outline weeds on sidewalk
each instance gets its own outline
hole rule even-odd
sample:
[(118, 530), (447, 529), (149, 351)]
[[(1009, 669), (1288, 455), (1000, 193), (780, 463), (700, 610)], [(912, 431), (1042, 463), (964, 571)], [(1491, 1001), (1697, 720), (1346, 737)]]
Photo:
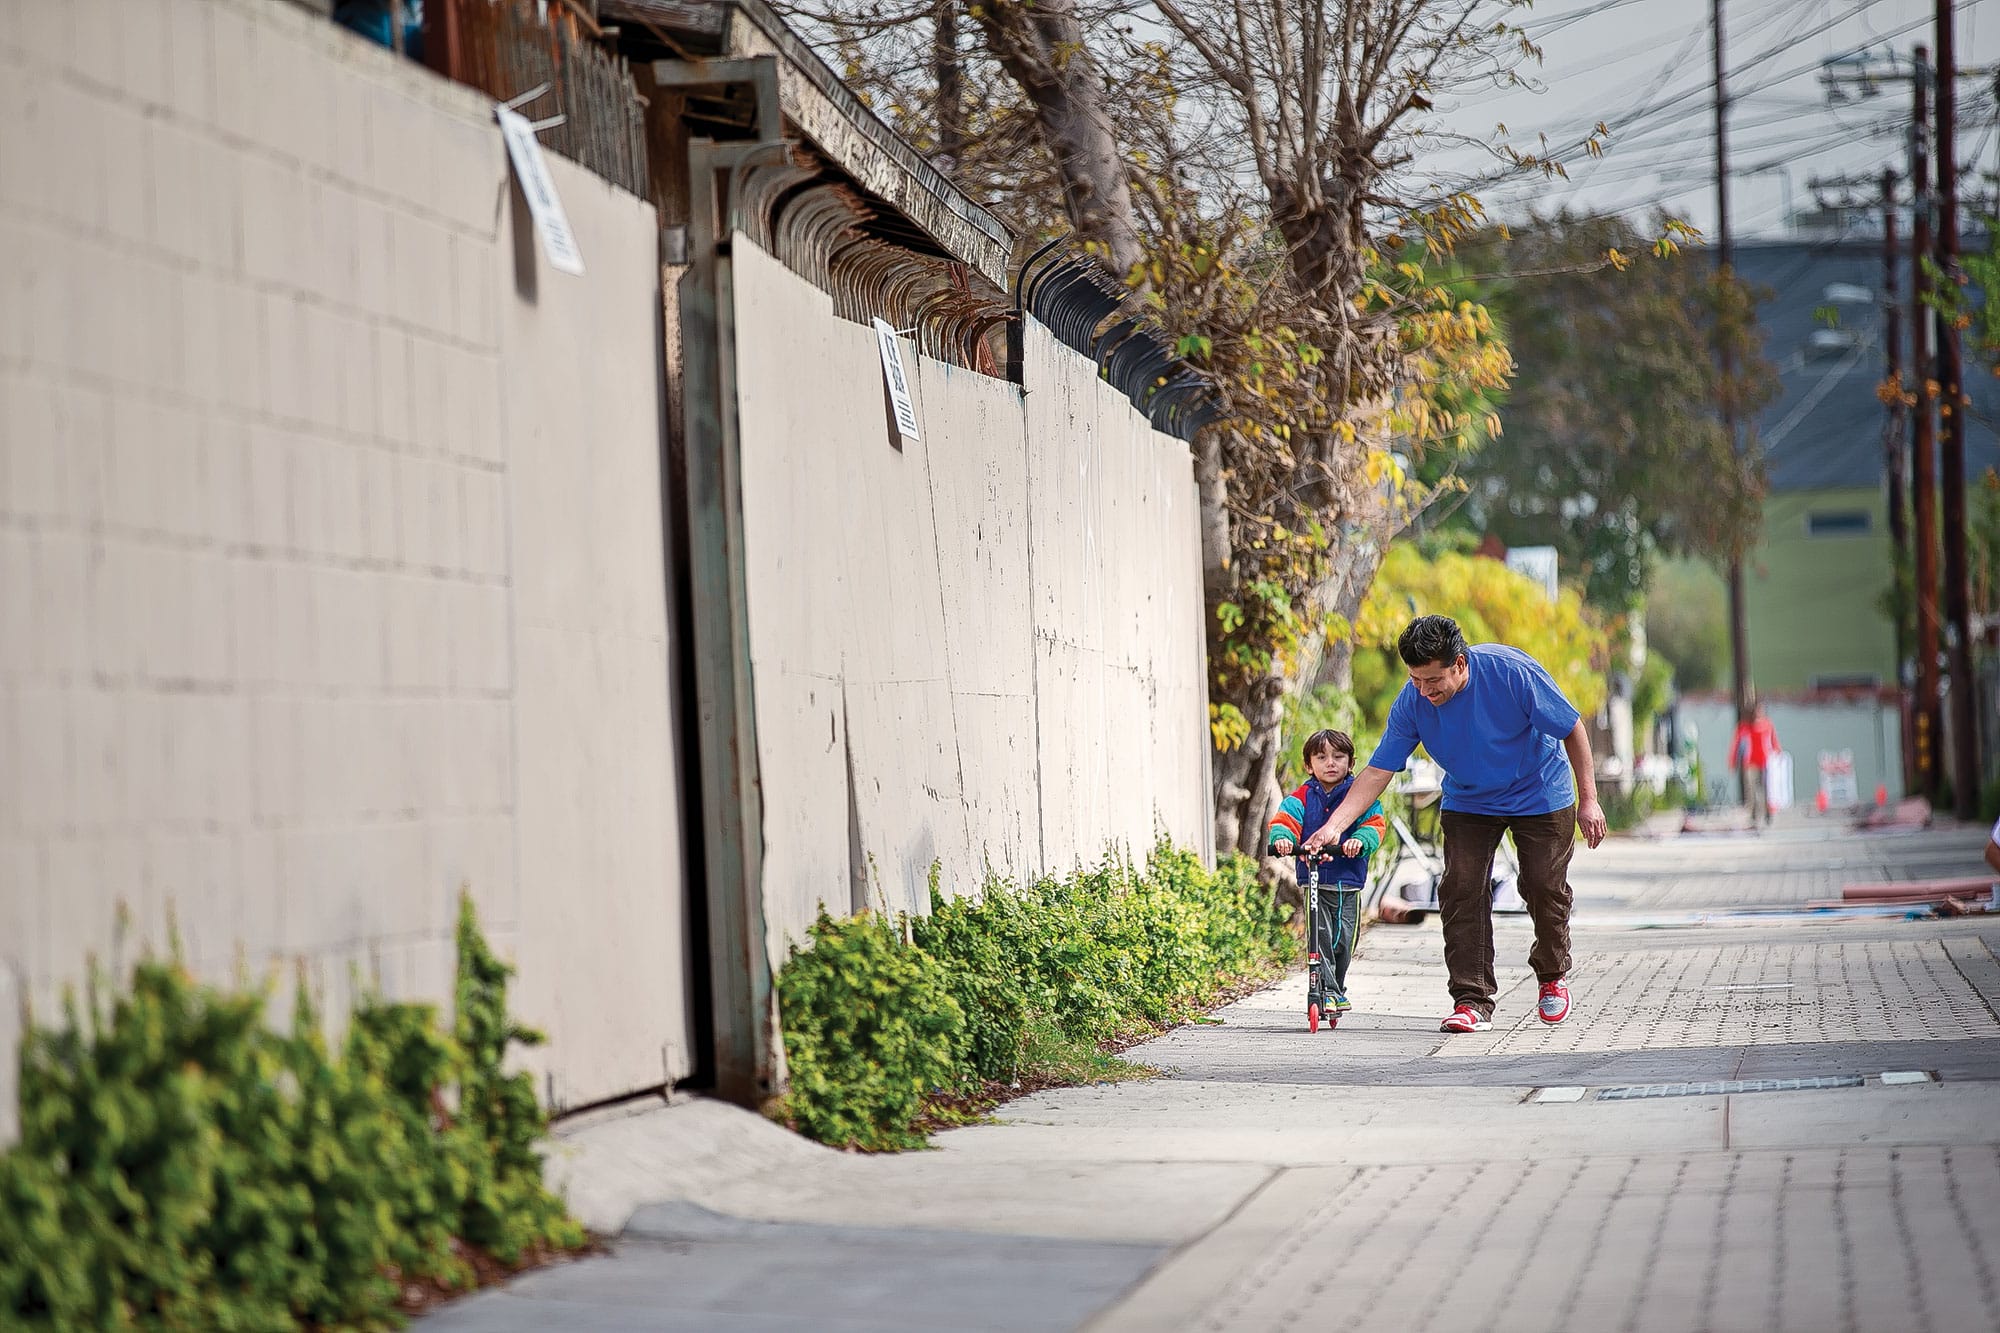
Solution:
[(445, 1031), (431, 1006), (371, 1002), (354, 1013), (342, 1052), (330, 1051), (303, 984), (288, 1033), (267, 1027), (268, 988), (228, 991), (195, 982), (176, 957), (139, 962), (124, 993), (107, 999), (95, 977), (82, 1004), (71, 998), (62, 1025), (29, 1032), (21, 1054), (21, 1140), (0, 1159), (0, 1325), (10, 1328), (385, 1328), (400, 1324), (399, 1309), (586, 1240), (544, 1185), (533, 1145), (547, 1128), (527, 1075), (501, 1071), (507, 1047), (541, 1040), (506, 1017), (506, 967), (488, 951), (468, 898), (461, 905), (455, 1027)]
[(774, 1117), (825, 1143), (876, 1151), (919, 1147), (930, 1129), (976, 1117), (1014, 1091), (1147, 1075), (1152, 1072), (1118, 1059), (1114, 1051), (1194, 1014), (1251, 978), (1272, 975), (1296, 947), (1285, 926), (1288, 913), (1257, 880), (1254, 864), (1238, 857), (1209, 872), (1194, 855), (1161, 842), (1142, 871), (1120, 858), (1063, 879), (1046, 878), (1017, 889), (995, 879), (978, 898), (947, 898), (933, 868), (929, 916), (891, 920), (871, 912), (836, 922), (823, 913), (811, 931), (810, 948), (794, 950), (777, 981), (792, 1086), (770, 1109)]

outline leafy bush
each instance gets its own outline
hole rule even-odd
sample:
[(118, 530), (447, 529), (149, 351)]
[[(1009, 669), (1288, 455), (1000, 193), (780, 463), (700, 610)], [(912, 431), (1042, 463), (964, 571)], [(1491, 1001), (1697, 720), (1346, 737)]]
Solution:
[(954, 1059), (961, 1044), (965, 1018), (936, 959), (906, 942), (894, 923), (869, 912), (836, 922), (822, 910), (810, 932), (812, 949), (795, 950), (777, 979), (791, 1083), (784, 1106), (797, 1128), (822, 1142), (877, 1151), (920, 1146), (923, 1136), (913, 1128), (927, 1094), (958, 1082)]
[(1186, 1015), (1219, 995), (1231, 981), (1269, 968), (1296, 947), (1284, 927), (1288, 913), (1257, 880), (1255, 863), (1235, 857), (1211, 873), (1195, 856), (1161, 842), (1143, 873), (1117, 857), (1062, 879), (1044, 878), (1017, 889), (993, 879), (979, 897), (947, 898), (933, 870), (930, 915), (907, 922), (909, 939), (891, 923), (870, 914), (835, 923), (823, 913), (811, 931), (811, 948), (795, 950), (777, 979), (792, 1086), (775, 1111), (801, 1131), (826, 1143), (873, 1149), (921, 1146), (921, 1121), (938, 1093), (975, 1093), (985, 1084), (1032, 1076), (1059, 1082), (1077, 1069), (1092, 1068), (1103, 1043)]
[[(343, 1056), (331, 1055), (303, 986), (288, 1033), (265, 1026), (267, 991), (228, 992), (194, 982), (176, 959), (141, 961), (126, 992), (106, 1004), (97, 981), (57, 1028), (30, 1031), (21, 1050), (21, 1140), (0, 1159), (0, 1324), (10, 1328), (375, 1328), (393, 1326), (401, 1281), (468, 1284), (467, 1243), (511, 1264), (533, 1247), (576, 1247), (584, 1236), (544, 1187), (532, 1144), (547, 1127), (524, 1076), (500, 1074), (506, 1044), (527, 1035), (505, 1023), (505, 968), (487, 952), (468, 901), (461, 910), (458, 1035), (443, 1033), (430, 1006), (373, 1002), (355, 1013)], [(458, 1087), (460, 1115), (443, 1115), (443, 1091)]]
[(979, 898), (951, 898), (943, 893), (934, 867), (930, 887), (931, 914), (910, 923), (914, 947), (939, 963), (964, 1020), (953, 1049), (953, 1065), (962, 1082), (1011, 1080), (1017, 1071), (1029, 1015), (1027, 979), (1023, 972), (1024, 934), (1032, 922), (1019, 899), (1007, 893), (991, 893)]
[(1657, 799), (1650, 786), (1639, 782), (1629, 794), (1619, 791), (1615, 786), (1604, 789), (1600, 794), (1600, 803), (1604, 810), (1608, 827), (1613, 831), (1628, 831), (1641, 825), (1656, 811)]
[(1393, 544), (1355, 622), (1354, 692), (1370, 725), (1379, 729), (1407, 674), (1395, 651), (1396, 638), (1414, 614), (1438, 612), (1456, 617), (1469, 644), (1504, 643), (1526, 651), (1549, 671), (1570, 701), (1587, 717), (1603, 705), (1606, 693), (1604, 668), (1609, 656), (1609, 638), (1598, 617), (1573, 588), (1565, 588), (1553, 604), (1538, 582), (1485, 557), (1446, 554), (1427, 560), (1414, 544)]

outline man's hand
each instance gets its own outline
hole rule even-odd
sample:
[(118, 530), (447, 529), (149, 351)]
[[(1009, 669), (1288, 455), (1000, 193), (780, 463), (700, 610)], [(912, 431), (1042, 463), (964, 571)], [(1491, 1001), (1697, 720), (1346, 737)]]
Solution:
[(1273, 854), (1280, 856), (1288, 856), (1292, 854), (1294, 849), (1293, 844), (1289, 839), (1280, 839), (1272, 845)]
[(1578, 805), (1577, 820), (1588, 847), (1592, 849), (1597, 848), (1607, 835), (1608, 825), (1600, 803), (1593, 797), (1582, 800)]
[(1323, 852), (1331, 836), (1330, 832), (1324, 827), (1321, 831), (1307, 837), (1302, 845), (1302, 853), (1309, 855), (1319, 855)]
[(1344, 856), (1352, 858), (1360, 855), (1363, 849), (1363, 845), (1359, 837), (1347, 839), (1341, 846), (1341, 851)]

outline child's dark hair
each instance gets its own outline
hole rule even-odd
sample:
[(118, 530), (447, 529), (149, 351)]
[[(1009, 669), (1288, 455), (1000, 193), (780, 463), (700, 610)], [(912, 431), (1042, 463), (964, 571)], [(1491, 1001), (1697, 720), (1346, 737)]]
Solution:
[(1303, 759), (1309, 765), (1313, 758), (1323, 750), (1330, 749), (1345, 756), (1352, 763), (1355, 757), (1354, 743), (1347, 733), (1333, 729), (1322, 729), (1311, 734), (1306, 740), (1302, 748)]

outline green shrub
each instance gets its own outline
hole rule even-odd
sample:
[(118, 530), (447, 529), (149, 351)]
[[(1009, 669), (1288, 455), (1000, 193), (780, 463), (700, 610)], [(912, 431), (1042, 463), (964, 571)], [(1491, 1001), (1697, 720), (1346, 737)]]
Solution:
[(1614, 786), (1600, 793), (1600, 802), (1604, 810), (1608, 827), (1613, 831), (1628, 831), (1643, 824), (1655, 812), (1657, 800), (1650, 786), (1644, 783), (1637, 783), (1629, 794), (1620, 792)]
[(792, 1087), (774, 1111), (823, 1142), (874, 1149), (920, 1146), (928, 1097), (941, 1089), (961, 1094), (1024, 1076), (1056, 1083), (1124, 1067), (1102, 1053), (1104, 1043), (1188, 1015), (1235, 979), (1270, 968), (1297, 948), (1285, 928), (1288, 913), (1257, 880), (1255, 863), (1234, 857), (1211, 873), (1195, 856), (1161, 842), (1142, 873), (1121, 857), (1061, 879), (1045, 877), (1018, 889), (991, 879), (978, 897), (948, 898), (933, 870), (930, 915), (908, 922), (908, 939), (890, 922), (868, 914), (837, 923), (821, 913), (808, 949), (795, 949), (777, 978)]
[[(196, 983), (175, 959), (141, 961), (126, 992), (107, 1004), (96, 981), (59, 1027), (31, 1030), (20, 1052), (20, 1141), (0, 1159), (0, 1324), (10, 1328), (288, 1329), (299, 1326), (392, 1327), (400, 1281), (468, 1284), (467, 1243), (512, 1264), (531, 1247), (580, 1245), (584, 1236), (544, 1188), (532, 1145), (546, 1124), (525, 1080), (499, 1072), (507, 1044), (525, 1035), (505, 1023), (505, 969), (486, 950), (468, 901), (461, 914), (458, 1038), (443, 1033), (430, 1006), (370, 1003), (354, 1014), (343, 1057), (331, 1056), (303, 986), (288, 1033), (266, 1027), (267, 990), (230, 992)], [(441, 1115), (445, 1090), (458, 1088), (460, 1114)]]
[(1028, 1015), (1026, 980), (1022, 970), (1025, 953), (1022, 936), (1029, 923), (1014, 895), (993, 890), (979, 898), (950, 898), (942, 892), (935, 868), (930, 883), (931, 914), (910, 923), (913, 946), (941, 964), (947, 988), (964, 1018), (951, 1056), (962, 1086), (990, 1080), (1011, 1080), (1017, 1072)]
[(923, 1137), (914, 1127), (926, 1096), (960, 1081), (954, 1062), (965, 1020), (938, 961), (905, 941), (895, 924), (869, 912), (836, 922), (822, 910), (810, 932), (812, 948), (794, 951), (777, 980), (790, 1080), (783, 1108), (799, 1130), (822, 1142), (872, 1151), (920, 1146)]

